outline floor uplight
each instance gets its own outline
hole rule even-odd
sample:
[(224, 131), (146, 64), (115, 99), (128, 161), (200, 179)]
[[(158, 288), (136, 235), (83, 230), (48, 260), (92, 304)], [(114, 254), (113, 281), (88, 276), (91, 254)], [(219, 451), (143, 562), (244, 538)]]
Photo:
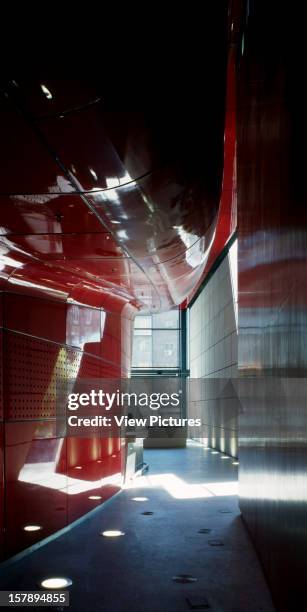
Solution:
[(41, 587), (47, 589), (62, 589), (72, 585), (72, 581), (70, 578), (62, 577), (51, 577), (53, 578), (44, 579), (40, 584)]
[(28, 532), (33, 532), (38, 531), (42, 529), (42, 527), (38, 525), (26, 525), (23, 529)]
[(100, 536), (101, 535), (105, 537), (117, 537), (124, 536), (125, 534), (125, 533), (119, 530), (107, 530), (102, 532), (101, 532)]

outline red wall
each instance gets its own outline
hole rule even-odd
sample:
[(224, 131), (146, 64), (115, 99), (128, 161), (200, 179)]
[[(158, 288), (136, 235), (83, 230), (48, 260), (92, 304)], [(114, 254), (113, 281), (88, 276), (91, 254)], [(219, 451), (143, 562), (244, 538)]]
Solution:
[[(89, 439), (57, 437), (55, 427), (56, 384), (67, 379), (121, 377), (127, 374), (129, 348), (131, 344), (132, 309), (116, 313), (112, 313), (97, 309), (4, 292), (1, 300), (3, 329), (1, 339), (1, 353), (4, 357), (2, 393), (5, 407), (5, 418), (1, 422), (1, 468), (4, 456), (4, 467), (1, 471), (1, 558), (12, 555), (67, 525), (109, 497), (119, 488), (124, 467), (124, 449), (120, 439), (94, 438)], [(25, 532), (24, 525), (41, 525), (41, 531)], [(101, 500), (90, 500), (89, 495), (101, 495)]]

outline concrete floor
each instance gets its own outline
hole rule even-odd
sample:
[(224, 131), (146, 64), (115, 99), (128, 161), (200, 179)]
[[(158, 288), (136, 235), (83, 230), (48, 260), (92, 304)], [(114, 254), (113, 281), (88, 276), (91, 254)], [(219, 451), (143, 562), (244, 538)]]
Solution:
[[(231, 460), (191, 442), (186, 449), (158, 450), (145, 451), (145, 459), (150, 465), (148, 475), (134, 480), (131, 487), (125, 489), (108, 504), (80, 525), (8, 568), (0, 580), (0, 589), (35, 590), (39, 581), (46, 576), (68, 576), (74, 581), (70, 591), (70, 609), (74, 612), (187, 612), (192, 609), (191, 605), (208, 603), (211, 612), (270, 612), (274, 610), (262, 572), (239, 513), (237, 495), (237, 468)], [(101, 537), (98, 532), (105, 529), (119, 529), (125, 532), (124, 536), (113, 539)], [(181, 584), (173, 581), (173, 575), (190, 574), (198, 580), (190, 584)], [(149, 501), (131, 501), (134, 496), (147, 497)], [(210, 545), (211, 540), (223, 542), (222, 546)], [(200, 529), (210, 529), (209, 533), (198, 533)], [(143, 511), (152, 511), (153, 515), (142, 515)]]

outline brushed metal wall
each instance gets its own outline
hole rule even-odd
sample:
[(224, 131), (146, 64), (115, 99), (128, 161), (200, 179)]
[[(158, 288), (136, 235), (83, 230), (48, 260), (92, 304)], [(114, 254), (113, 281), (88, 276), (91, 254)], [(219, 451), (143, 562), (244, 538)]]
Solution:
[[(240, 375), (254, 377), (254, 382), (246, 388), (239, 424), (240, 492), (240, 508), (260, 557), (278, 610), (285, 611), (299, 609), (299, 599), (307, 596), (307, 478), (306, 375), (307, 371), (306, 314), (307, 295), (306, 272), (307, 237), (306, 172), (307, 99), (303, 84), (305, 71), (303, 42), (304, 38), (299, 31), (299, 15), (292, 21), (291, 9), (282, 14), (283, 8), (274, 4), (250, 2), (242, 20), (243, 29), (237, 65), (238, 105), (238, 191), (239, 347), (238, 362)], [(295, 25), (295, 42), (291, 37), (291, 25)]]

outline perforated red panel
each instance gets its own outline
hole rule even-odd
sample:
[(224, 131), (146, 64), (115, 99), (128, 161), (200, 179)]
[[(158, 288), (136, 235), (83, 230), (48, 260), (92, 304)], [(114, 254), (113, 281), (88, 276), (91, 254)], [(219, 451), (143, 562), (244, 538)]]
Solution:
[(5, 330), (4, 342), (6, 358), (6, 386), (5, 390), (6, 408), (6, 418), (13, 420), (23, 420), (49, 418), (55, 417), (56, 381), (61, 379), (66, 380), (66, 350), (58, 345)]

